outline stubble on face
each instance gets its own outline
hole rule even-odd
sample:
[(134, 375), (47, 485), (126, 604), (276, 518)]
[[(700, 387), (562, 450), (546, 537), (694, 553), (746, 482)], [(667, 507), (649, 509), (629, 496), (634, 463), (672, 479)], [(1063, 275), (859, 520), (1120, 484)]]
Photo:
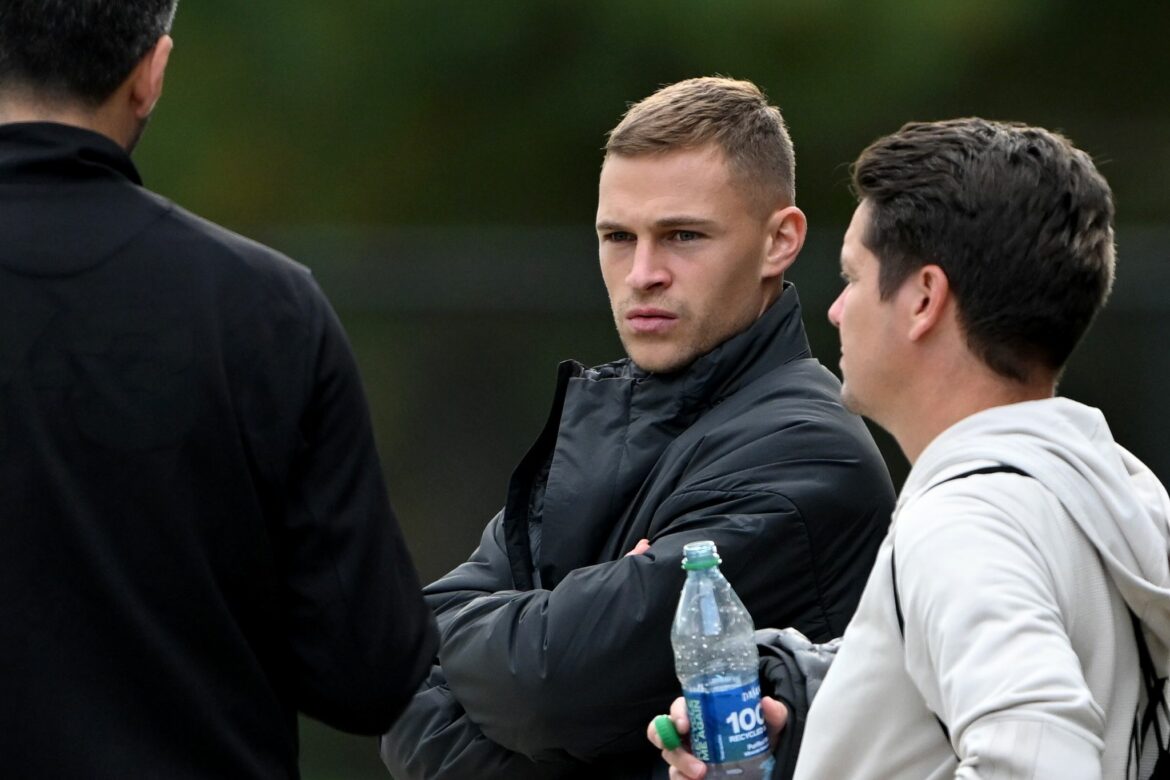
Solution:
[(669, 311), (675, 316), (674, 329), (684, 328), (693, 321), (693, 313), (685, 303), (662, 295), (641, 295), (634, 293), (619, 301), (611, 299), (611, 308), (616, 329), (626, 354), (644, 371), (661, 374), (670, 373), (686, 368), (702, 352), (696, 352), (697, 347), (687, 342), (680, 342), (670, 336), (656, 336), (649, 334), (631, 332), (627, 317), (633, 310), (647, 307)]
[(849, 411), (858, 415), (865, 415), (865, 409), (862, 401), (852, 393), (847, 379), (843, 379), (841, 387), (840, 398), (843, 406)]
[[(729, 338), (750, 326), (756, 317), (745, 311), (742, 321), (720, 327), (709, 317), (696, 316), (694, 311), (687, 303), (667, 297), (633, 295), (612, 304), (616, 328), (627, 355), (642, 369), (650, 373), (667, 374), (684, 370), (704, 355), (712, 351)], [(676, 314), (678, 332), (668, 337), (656, 338), (651, 335), (630, 333), (625, 323), (627, 312), (640, 307), (663, 308)]]

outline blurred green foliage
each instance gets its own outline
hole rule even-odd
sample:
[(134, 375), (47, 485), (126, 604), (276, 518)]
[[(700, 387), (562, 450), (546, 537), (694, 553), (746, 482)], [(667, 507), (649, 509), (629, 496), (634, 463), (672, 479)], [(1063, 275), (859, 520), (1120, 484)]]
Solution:
[[(1096, 157), (1115, 190), (1121, 226), (1158, 226), (1170, 222), (1170, 4), (1143, 0), (1103, 3), (1078, 0), (604, 0), (499, 0), (493, 3), (399, 0), (324, 3), (295, 0), (181, 0), (166, 95), (136, 157), (149, 186), (208, 218), (267, 241), (312, 267), (342, 315), (363, 371), (393, 499), (424, 580), (434, 578), (468, 555), (504, 495), (508, 474), (543, 422), (556, 362), (568, 356), (593, 364), (620, 356), (596, 270), (592, 225), (602, 145), (626, 106), (664, 84), (697, 75), (721, 74), (754, 80), (783, 108), (797, 148), (799, 202), (809, 216), (814, 234), (791, 276), (800, 287), (814, 350), (835, 369), (836, 340), (823, 315), (836, 290), (836, 246), (853, 204), (847, 190), (848, 164), (865, 144), (908, 121), (974, 114), (1059, 128)], [(1161, 390), (1170, 380), (1164, 346), (1167, 230), (1133, 228), (1120, 234), (1121, 261), (1116, 299), (1072, 362), (1063, 389), (1106, 410), (1119, 437), (1168, 476), (1167, 422)], [(302, 751), (305, 780), (384, 778), (374, 740), (347, 737), (305, 720)], [(884, 434), (877, 436), (897, 476), (906, 466)]]
[(1166, 189), (1150, 183), (1170, 181), (1169, 47), (1170, 5), (1139, 0), (1108, 4), (1075, 0), (672, 0), (638, 0), (454, 2), (450, 0), (314, 3), (291, 0), (182, 0), (167, 93), (138, 157), (153, 186), (211, 218), (235, 226), (340, 222), (354, 224), (581, 223), (591, 219), (601, 144), (627, 103), (681, 78), (718, 73), (756, 80), (786, 112), (798, 151), (800, 202), (816, 222), (841, 223), (847, 217), (846, 166), (867, 142), (909, 120), (975, 114), (1058, 127), (1099, 158), (1118, 193), (1125, 221), (1162, 220), (1167, 212)]

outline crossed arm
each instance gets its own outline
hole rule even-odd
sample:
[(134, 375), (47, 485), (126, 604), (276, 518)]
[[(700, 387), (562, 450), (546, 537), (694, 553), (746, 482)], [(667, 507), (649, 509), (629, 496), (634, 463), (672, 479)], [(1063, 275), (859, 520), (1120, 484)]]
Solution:
[[(436, 614), (442, 638), (439, 665), (393, 730), (383, 738), (382, 757), (398, 778), (409, 779), (475, 776), (482, 778), (563, 777), (571, 768), (586, 766), (616, 754), (642, 751), (652, 756), (644, 738), (646, 722), (678, 693), (669, 642), (669, 628), (683, 578), (679, 565), (683, 544), (701, 538), (714, 539), (729, 562), (727, 573), (734, 583), (737, 573), (748, 576), (765, 548), (772, 571), (782, 571), (788, 557), (805, 555), (780, 542), (801, 518), (787, 502), (769, 496), (769, 511), (760, 511), (759, 496), (706, 494), (672, 520), (643, 553), (574, 570), (552, 590), (514, 591), (499, 517), (488, 526), (473, 557), (425, 590)], [(788, 590), (778, 577), (745, 578), (741, 594), (750, 605), (755, 589)]]

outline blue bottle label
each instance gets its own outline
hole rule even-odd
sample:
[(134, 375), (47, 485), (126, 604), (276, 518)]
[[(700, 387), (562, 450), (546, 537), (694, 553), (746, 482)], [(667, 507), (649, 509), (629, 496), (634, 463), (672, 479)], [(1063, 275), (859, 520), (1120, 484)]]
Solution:
[(760, 685), (756, 682), (714, 692), (698, 690), (683, 690), (691, 726), (691, 749), (693, 754), (705, 763), (718, 764), (742, 761), (768, 752), (769, 744), (760, 704)]

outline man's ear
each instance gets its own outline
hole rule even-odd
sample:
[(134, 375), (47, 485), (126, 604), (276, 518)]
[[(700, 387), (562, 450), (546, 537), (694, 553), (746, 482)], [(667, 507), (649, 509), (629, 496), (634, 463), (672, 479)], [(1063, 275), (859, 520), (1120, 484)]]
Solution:
[(947, 276), (939, 265), (930, 264), (920, 267), (904, 284), (901, 293), (907, 297), (909, 324), (908, 336), (911, 340), (916, 341), (937, 330), (944, 317), (951, 308), (952, 297)]
[(152, 48), (142, 58), (131, 75), (131, 90), (130, 95), (134, 112), (138, 119), (146, 119), (153, 110), (155, 105), (162, 94), (165, 72), (173, 46), (173, 39), (168, 35), (163, 35)]
[(764, 261), (761, 271), (761, 278), (768, 279), (781, 276), (795, 261), (804, 243), (807, 230), (807, 220), (802, 211), (793, 205), (773, 211), (768, 218), (767, 225), (768, 230)]

